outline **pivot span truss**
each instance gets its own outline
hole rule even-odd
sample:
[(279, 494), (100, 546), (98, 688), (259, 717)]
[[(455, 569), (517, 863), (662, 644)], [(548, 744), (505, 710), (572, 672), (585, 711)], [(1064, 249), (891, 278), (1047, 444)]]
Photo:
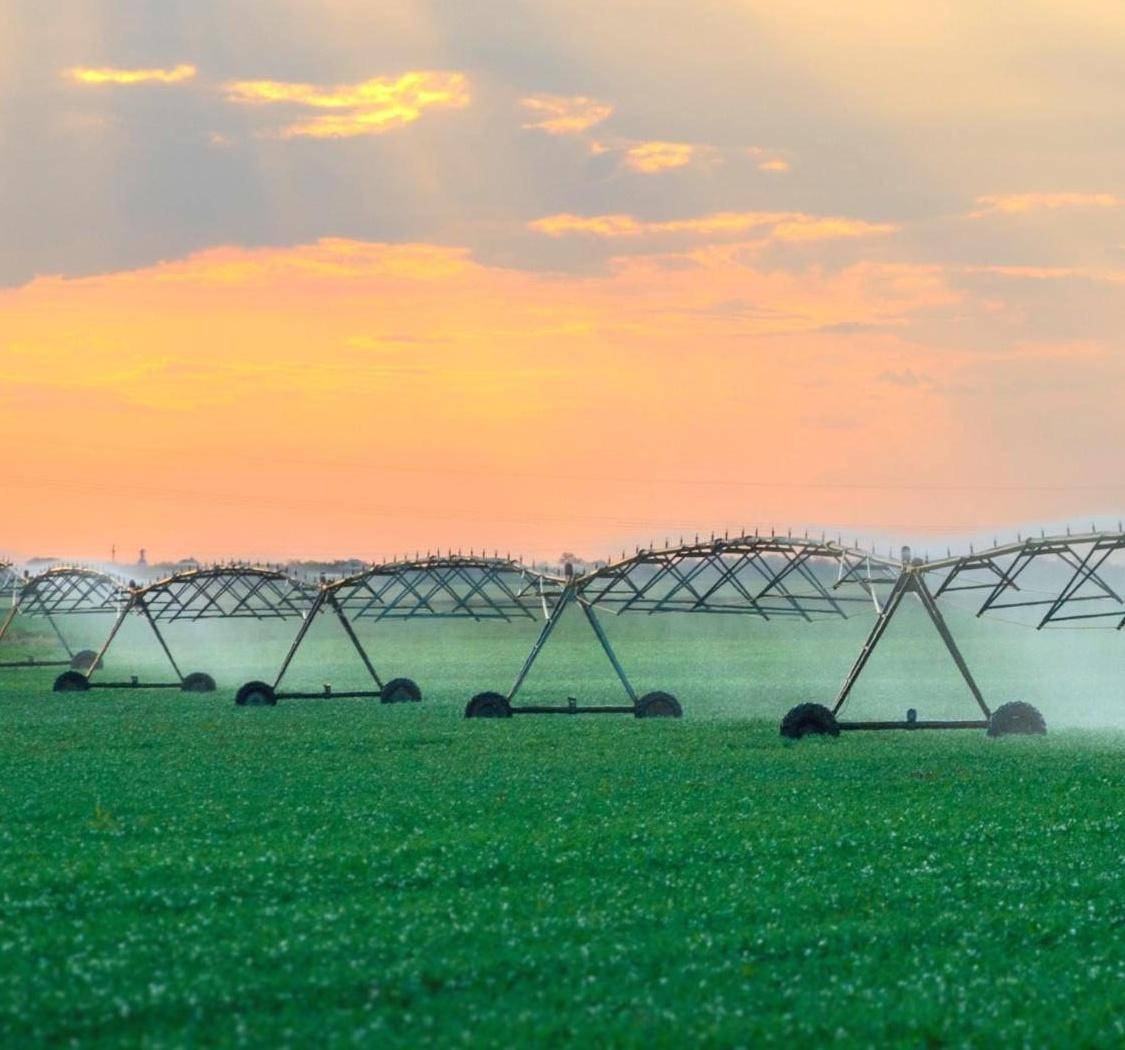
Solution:
[[(273, 683), (250, 681), (239, 690), (238, 704), (275, 704), (278, 699), (349, 698), (378, 698), (386, 703), (421, 700), (421, 691), (411, 678), (382, 679), (355, 629), (357, 620), (404, 621), (427, 618), (513, 621), (547, 619), (565, 587), (564, 581), (506, 557), (445, 554), (381, 564), (339, 580), (323, 582), (286, 655)], [(334, 692), (328, 683), (319, 692), (281, 691), (281, 684), (319, 614), (333, 616), (355, 650), (372, 682), (373, 688)]]
[[(211, 675), (203, 672), (183, 673), (161, 629), (162, 625), (218, 619), (284, 620), (306, 616), (316, 597), (316, 585), (299, 580), (278, 569), (240, 565), (230, 565), (188, 570), (140, 587), (131, 583), (125, 591), (112, 626), (91, 668), (63, 673), (55, 682), (55, 691), (85, 691), (91, 688), (171, 688), (196, 692), (214, 691), (215, 683)], [(130, 614), (141, 617), (150, 628), (175, 676), (174, 681), (142, 683), (136, 675), (125, 681), (93, 682), (92, 676)]]
[[(810, 622), (845, 618), (874, 605), (876, 619), (831, 708), (803, 703), (782, 722), (787, 735), (855, 729), (987, 727), (993, 732), (1001, 715), (1012, 703), (991, 712), (945, 621), (940, 607), (950, 601), (970, 602), (976, 615), (1021, 616), (1038, 629), (1096, 626), (1125, 631), (1125, 533), (1120, 530), (1041, 536), (934, 560), (913, 558), (905, 547), (899, 560), (822, 538), (748, 535), (645, 550), (585, 573), (556, 576), (499, 556), (448, 554), (382, 564), (339, 580), (301, 581), (277, 569), (235, 565), (193, 570), (141, 587), (90, 568), (56, 567), (22, 582), (0, 630), (1, 640), (18, 613), (46, 618), (70, 656), (90, 663), (60, 676), (55, 688), (85, 689), (129, 612), (146, 619), (178, 679), (157, 685), (187, 689), (214, 689), (208, 674), (183, 675), (159, 628), (165, 623), (219, 618), (300, 619), (300, 626), (273, 684), (250, 681), (239, 692), (239, 703), (275, 703), (278, 698), (333, 696), (379, 697), (386, 702), (421, 698), (417, 686), (409, 679), (382, 680), (355, 630), (357, 621), (462, 618), (478, 620), (542, 620), (541, 630), (508, 693), (479, 693), (465, 709), (468, 717), (504, 717), (519, 713), (622, 712), (642, 717), (680, 714), (679, 702), (667, 692), (638, 695), (605, 634), (598, 613), (700, 613)], [(845, 722), (840, 717), (857, 682), (908, 594), (917, 597), (957, 667), (980, 712), (974, 719), (924, 722), (908, 711), (905, 721)], [(582, 612), (624, 689), (628, 703), (602, 706), (515, 706), (514, 700), (563, 614), (572, 604)], [(375, 688), (350, 692), (279, 692), (280, 686), (317, 615), (334, 616), (361, 660)], [(116, 618), (99, 653), (72, 654), (55, 621), (57, 615), (107, 612)], [(21, 661), (0, 666), (42, 666), (46, 661)], [(109, 687), (140, 685), (136, 678)]]
[(37, 659), (33, 657), (0, 662), (0, 668), (18, 668), (64, 666), (80, 671), (92, 668), (97, 659), (97, 653), (87, 649), (75, 651), (61, 629), (58, 618), (80, 615), (117, 614), (128, 600), (128, 589), (123, 580), (101, 571), (77, 566), (56, 566), (36, 575), (28, 577), (19, 585), (13, 602), (0, 626), (0, 642), (4, 639), (18, 615), (44, 619), (65, 653), (65, 658)]
[[(1031, 710), (1042, 727), (1042, 718), (1025, 704), (1007, 704), (994, 713), (988, 706), (941, 612), (939, 600), (971, 596), (977, 617), (1002, 611), (1033, 616), (1036, 628), (1099, 624), (1125, 631), (1125, 582), (1113, 578), (1125, 574), (1125, 533), (1119, 531), (1034, 537), (964, 555), (931, 561), (913, 558), (906, 547), (899, 559), (884, 557), (836, 542), (778, 535), (714, 539), (660, 550), (638, 550), (634, 556), (581, 575), (568, 574), (563, 591), (508, 693), (479, 693), (467, 706), (466, 717), (505, 717), (519, 713), (631, 712), (637, 716), (680, 715), (680, 703), (667, 692), (638, 695), (608, 640), (596, 611), (746, 615), (763, 621), (784, 618), (811, 621), (847, 617), (872, 603), (878, 615), (831, 708), (803, 703), (787, 715), (782, 731), (793, 736), (846, 729), (988, 728), (990, 732), (1027, 730), (997, 729), (997, 716), (1015, 717), (1009, 709)], [(961, 675), (979, 711), (979, 717), (944, 721), (920, 721), (912, 709), (903, 721), (844, 721), (839, 717), (879, 643), (908, 594), (918, 599)], [(573, 697), (566, 706), (517, 706), (512, 703), (566, 608), (573, 603), (582, 611), (624, 689), (629, 704), (580, 707)]]
[(1096, 621), (1109, 624), (1118, 630), (1125, 629), (1125, 587), (1112, 585), (1109, 575), (1115, 568), (1120, 575), (1121, 565), (1113, 565), (1114, 556), (1125, 552), (1125, 533), (1118, 531), (1032, 538), (965, 556), (926, 563), (923, 570), (941, 579), (934, 596), (971, 592), (980, 599), (976, 615), (1015, 609), (1035, 613), (1037, 629)]
[[(990, 710), (939, 609), (939, 601), (959, 595), (973, 604), (976, 617), (1005, 612), (1010, 616), (1025, 615), (1038, 630), (1053, 627), (1101, 625), (1125, 630), (1125, 589), (1111, 577), (1121, 574), (1125, 533), (1118, 531), (1031, 537), (964, 555), (929, 561), (912, 557), (908, 548), (903, 549), (898, 576), (830, 711), (811, 704), (793, 709), (782, 723), (782, 732), (796, 737), (808, 732), (835, 732), (841, 729), (928, 728), (987, 728), (992, 736), (1007, 732), (1043, 732), (1046, 727), (1040, 714), (1025, 703), (1006, 703), (995, 711)], [(979, 719), (920, 722), (913, 710), (907, 712), (906, 722), (846, 722), (838, 718), (864, 669), (908, 593), (916, 596), (937, 630), (979, 710)]]
[[(511, 688), (505, 693), (479, 693), (466, 707), (466, 717), (499, 717), (527, 713), (630, 713), (640, 717), (680, 715), (680, 706), (674, 696), (661, 692), (638, 695), (611, 645), (595, 609), (615, 613), (697, 613), (750, 616), (761, 620), (794, 619), (809, 621), (844, 618), (876, 602), (875, 586), (895, 580), (893, 561), (842, 543), (806, 537), (748, 535), (718, 538), (665, 549), (639, 550), (632, 556), (576, 576), (568, 569), (562, 591)], [(572, 697), (565, 706), (516, 706), (513, 702), (565, 611), (572, 605), (579, 607), (624, 689), (629, 704), (581, 706)]]

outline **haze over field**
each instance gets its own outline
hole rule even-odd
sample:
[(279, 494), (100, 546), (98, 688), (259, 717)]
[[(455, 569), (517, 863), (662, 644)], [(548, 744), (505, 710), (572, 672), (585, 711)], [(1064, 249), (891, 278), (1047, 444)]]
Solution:
[(682, 531), (797, 524), (922, 540), (1065, 520), (1114, 524), (1124, 509), (1119, 427), (1125, 395), (1125, 213), (1120, 126), (1125, 8), (1114, 2), (773, 4), (751, 0), (460, 3), (279, 0), (48, 3), (11, 0), (0, 40), (0, 136), (7, 146), (0, 200), (0, 434), (5, 450), (3, 548), (24, 554), (99, 555), (145, 547), (157, 555), (366, 556), (460, 543), (550, 557), (567, 548), (594, 556)]

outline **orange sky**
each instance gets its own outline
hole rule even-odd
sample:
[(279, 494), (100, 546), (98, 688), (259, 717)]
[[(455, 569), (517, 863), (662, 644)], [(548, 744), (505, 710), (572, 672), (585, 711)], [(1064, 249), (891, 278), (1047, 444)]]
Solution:
[[(944, 109), (910, 85), (893, 106), (871, 89), (872, 72), (798, 37), (801, 27), (751, 4), (709, 5), (750, 35), (779, 41), (780, 62), (853, 98), (838, 143), (884, 141), (914, 152), (919, 186), (873, 187), (844, 147), (833, 158), (717, 113), (694, 127), (673, 105), (638, 108), (635, 70), (590, 44), (585, 85), (551, 66), (511, 73), (502, 56), (458, 55), (416, 26), (415, 53), (368, 64), (344, 45), (361, 8), (334, 4), (340, 36), (313, 40), (314, 62), (244, 60), (244, 68), (219, 68), (205, 33), (120, 58), (110, 31), (84, 56), (76, 42), (60, 50), (44, 112), (69, 150), (78, 141), (91, 183), (65, 231), (43, 201), (40, 239), (11, 213), (7, 287), (0, 286), (0, 415), (5, 501), (0, 552), (100, 557), (145, 547), (156, 557), (377, 556), (451, 545), (551, 557), (564, 548), (591, 556), (683, 532), (798, 525), (872, 537), (928, 540), (1122, 512), (1119, 427), (1125, 380), (1120, 334), (1125, 202), (1110, 182), (1009, 155), (993, 175), (957, 160), (937, 195), (929, 140), (962, 118), (973, 97), (961, 84)], [(983, 49), (955, 61), (977, 70), (982, 119), (1015, 128)], [(924, 40), (896, 18), (878, 48), (928, 79)], [(855, 48), (862, 25), (830, 18), (824, 31)], [(673, 39), (646, 29), (643, 49), (677, 55)], [(1049, 36), (1037, 21), (1026, 41), (1044, 47)], [(913, 129), (923, 112), (931, 124), (925, 142)], [(269, 224), (246, 236), (248, 213)], [(1089, 40), (1111, 24), (1088, 21)]]

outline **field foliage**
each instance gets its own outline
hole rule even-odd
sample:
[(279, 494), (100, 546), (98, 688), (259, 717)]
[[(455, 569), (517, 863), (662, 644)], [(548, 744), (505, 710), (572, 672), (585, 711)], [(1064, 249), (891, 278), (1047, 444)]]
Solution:
[[(1053, 726), (1048, 738), (989, 740), (979, 733), (857, 735), (785, 746), (776, 735), (779, 716), (797, 700), (831, 698), (867, 625), (759, 627), (702, 617), (687, 623), (641, 617), (608, 625), (640, 687), (672, 689), (685, 704), (683, 721), (566, 717), (466, 723), (459, 715), (471, 692), (508, 686), (533, 635), (534, 625), (411, 624), (369, 633), (380, 667), (419, 679), (427, 698), (416, 706), (340, 700), (283, 703), (275, 709), (235, 709), (234, 687), (277, 666), (290, 628), (180, 629), (173, 640), (187, 668), (214, 671), (222, 688), (213, 697), (149, 691), (52, 696), (47, 670), (0, 674), (0, 1043), (343, 1045), (504, 1045), (532, 1041), (661, 1046), (712, 1044), (1122, 1045), (1125, 960), (1123, 765), (1125, 742), (1121, 722), (1120, 637), (1031, 638), (1019, 631), (955, 623), (991, 699), (1033, 699)], [(855, 713), (897, 717), (910, 705), (929, 715), (973, 712), (928, 635), (909, 619), (873, 664)], [(616, 682), (577, 621), (563, 628), (529, 684), (533, 700), (616, 699)], [(363, 671), (325, 624), (294, 669), (294, 684), (359, 684)], [(160, 671), (138, 624), (110, 654), (107, 676)]]

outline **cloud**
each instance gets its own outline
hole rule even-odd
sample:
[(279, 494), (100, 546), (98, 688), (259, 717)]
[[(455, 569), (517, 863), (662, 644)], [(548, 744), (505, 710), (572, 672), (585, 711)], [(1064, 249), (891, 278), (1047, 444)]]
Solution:
[(985, 265), (963, 267), (963, 272), (970, 274), (992, 275), (1020, 280), (1044, 281), (1051, 280), (1079, 280), (1093, 283), (1116, 284), (1125, 283), (1125, 270), (1101, 267), (1034, 266), (1028, 265)]
[(564, 135), (579, 134), (607, 119), (613, 112), (613, 106), (585, 96), (563, 96), (547, 94), (538, 94), (520, 99), (520, 104), (537, 119), (523, 125), (525, 129), (538, 129), (553, 135)]
[(772, 235), (774, 239), (786, 241), (806, 241), (886, 235), (898, 232), (900, 228), (899, 224), (887, 223), (875, 223), (862, 220), (838, 217), (820, 217), (805, 215), (797, 215), (792, 218), (777, 224)]
[(875, 377), (878, 382), (909, 389), (919, 388), (930, 382), (929, 378), (919, 374), (909, 367), (897, 370), (886, 370)]
[(656, 235), (685, 233), (694, 234), (744, 233), (754, 228), (775, 224), (791, 217), (791, 213), (722, 212), (692, 219), (657, 221), (643, 221), (624, 213), (584, 216), (568, 213), (559, 213), (533, 221), (528, 225), (534, 231), (554, 237), (581, 234), (605, 238), (633, 238)]
[(702, 148), (689, 143), (660, 141), (647, 141), (635, 144), (626, 149), (624, 159), (625, 166), (634, 171), (646, 174), (651, 174), (687, 166), (700, 157), (703, 152)]
[(806, 241), (891, 234), (899, 230), (899, 225), (839, 217), (820, 217), (798, 212), (719, 212), (695, 218), (659, 221), (644, 221), (623, 213), (589, 216), (561, 213), (544, 217), (528, 224), (531, 229), (549, 236), (585, 235), (610, 239), (636, 238), (681, 234), (704, 236), (744, 234), (760, 230), (765, 235), (780, 241)]
[(279, 104), (328, 112), (286, 125), (279, 131), (280, 137), (343, 138), (378, 134), (412, 123), (420, 118), (424, 110), (435, 108), (464, 108), (470, 101), (467, 79), (463, 73), (446, 71), (410, 71), (395, 79), (379, 77), (358, 83), (324, 87), (306, 83), (259, 80), (230, 82), (225, 86), (226, 98), (233, 103), (257, 105)]
[(791, 163), (775, 151), (768, 150), (762, 147), (748, 147), (745, 152), (754, 160), (759, 171), (770, 173), (783, 173), (791, 170)]
[(63, 71), (63, 76), (77, 83), (97, 85), (105, 84), (122, 85), (129, 85), (149, 83), (174, 84), (189, 80), (196, 76), (197, 70), (195, 66), (190, 64), (181, 64), (169, 69), (156, 68), (122, 69), (107, 67), (75, 67)]
[(1122, 198), (1108, 193), (1053, 192), (1031, 192), (1029, 193), (986, 195), (975, 197), (975, 203), (979, 208), (970, 214), (970, 218), (980, 218), (995, 214), (1027, 214), (1037, 211), (1095, 207), (1110, 208), (1122, 206)]
[[(338, 239), (278, 248), (216, 248), (146, 268), (81, 278), (44, 277), (0, 293), (5, 408), (0, 430), (12, 442), (46, 416), (53, 420), (52, 441), (21, 445), (21, 472), (41, 486), (89, 476), (111, 455), (115, 483), (149, 495), (155, 478), (204, 477), (208, 497), (180, 493), (173, 513), (145, 498), (131, 502), (130, 529), (151, 548), (180, 543), (188, 513), (193, 545), (220, 552), (307, 543), (367, 554), (373, 516), (387, 544), (447, 544), (451, 535), (552, 549), (570, 535), (596, 547), (610, 522), (737, 521), (748, 495), (729, 479), (754, 482), (755, 513), (763, 518), (921, 523), (950, 522), (949, 485), (980, 488), (963, 520), (1032, 516), (1034, 498), (988, 488), (995, 477), (1084, 483), (1094, 470), (1111, 472), (1125, 367), (1108, 342), (1101, 357), (1079, 357), (1063, 344), (1049, 365), (1034, 365), (1023, 347), (988, 354), (920, 336), (919, 321), (973, 317), (978, 292), (953, 286), (944, 267), (869, 262), (795, 269), (758, 265), (746, 242), (698, 245), (680, 252), (619, 256), (597, 273), (577, 275), (483, 264), (464, 249), (427, 243), (390, 244)], [(98, 491), (85, 503), (80, 532), (27, 484), (9, 484), (12, 543), (85, 542), (120, 525), (120, 499)], [(260, 509), (303, 477), (316, 478), (316, 496), (284, 513), (284, 528), (262, 529)], [(548, 487), (564, 472), (576, 512), (527, 504), (529, 486)], [(824, 478), (853, 477), (856, 463), (875, 464), (867, 479), (890, 486), (875, 493), (825, 487)], [(1027, 423), (1065, 410), (1073, 428), (1040, 433)], [(388, 483), (380, 488), (355, 484), (373, 462)], [(901, 440), (925, 418), (926, 442)], [(918, 478), (942, 488), (930, 497), (913, 487)], [(139, 414), (154, 440), (136, 442)]]
[[(357, 363), (354, 351), (395, 349), (410, 354), (442, 353), (440, 359), (491, 404), (499, 383), (515, 364), (537, 368), (536, 379), (560, 369), (578, 379), (587, 367), (628, 377), (637, 360), (677, 370), (682, 352), (701, 332), (720, 339), (799, 334), (819, 339), (826, 325), (885, 325), (957, 301), (937, 269), (863, 262), (827, 274), (814, 266), (803, 273), (756, 269), (736, 244), (698, 248), (687, 254), (617, 257), (602, 275), (569, 277), (481, 264), (465, 249), (424, 243), (392, 244), (327, 238), (289, 248), (217, 248), (142, 269), (81, 278), (41, 277), (20, 288), (0, 292), (0, 305), (8, 321), (2, 343), (12, 384), (43, 382), (54, 376), (60, 387), (113, 388), (136, 403), (187, 411), (205, 398), (239, 395), (242, 376), (269, 374), (271, 387), (305, 399), (317, 390), (348, 401), (366, 393), (362, 374), (342, 384), (336, 373)], [(196, 397), (180, 391), (170, 406), (163, 373), (187, 363), (215, 383)], [(164, 332), (159, 354), (152, 351), (151, 332)], [(468, 392), (451, 381), (448, 396), (456, 400)], [(689, 265), (669, 266), (677, 257)]]
[(679, 141), (648, 140), (617, 136), (594, 138), (586, 132), (610, 117), (615, 112), (611, 105), (586, 96), (566, 96), (540, 94), (520, 99), (520, 104), (536, 118), (522, 126), (526, 129), (538, 129), (553, 135), (580, 137), (591, 155), (614, 154), (622, 167), (635, 173), (652, 174), (686, 167), (705, 159), (717, 159), (720, 152), (711, 146)]

